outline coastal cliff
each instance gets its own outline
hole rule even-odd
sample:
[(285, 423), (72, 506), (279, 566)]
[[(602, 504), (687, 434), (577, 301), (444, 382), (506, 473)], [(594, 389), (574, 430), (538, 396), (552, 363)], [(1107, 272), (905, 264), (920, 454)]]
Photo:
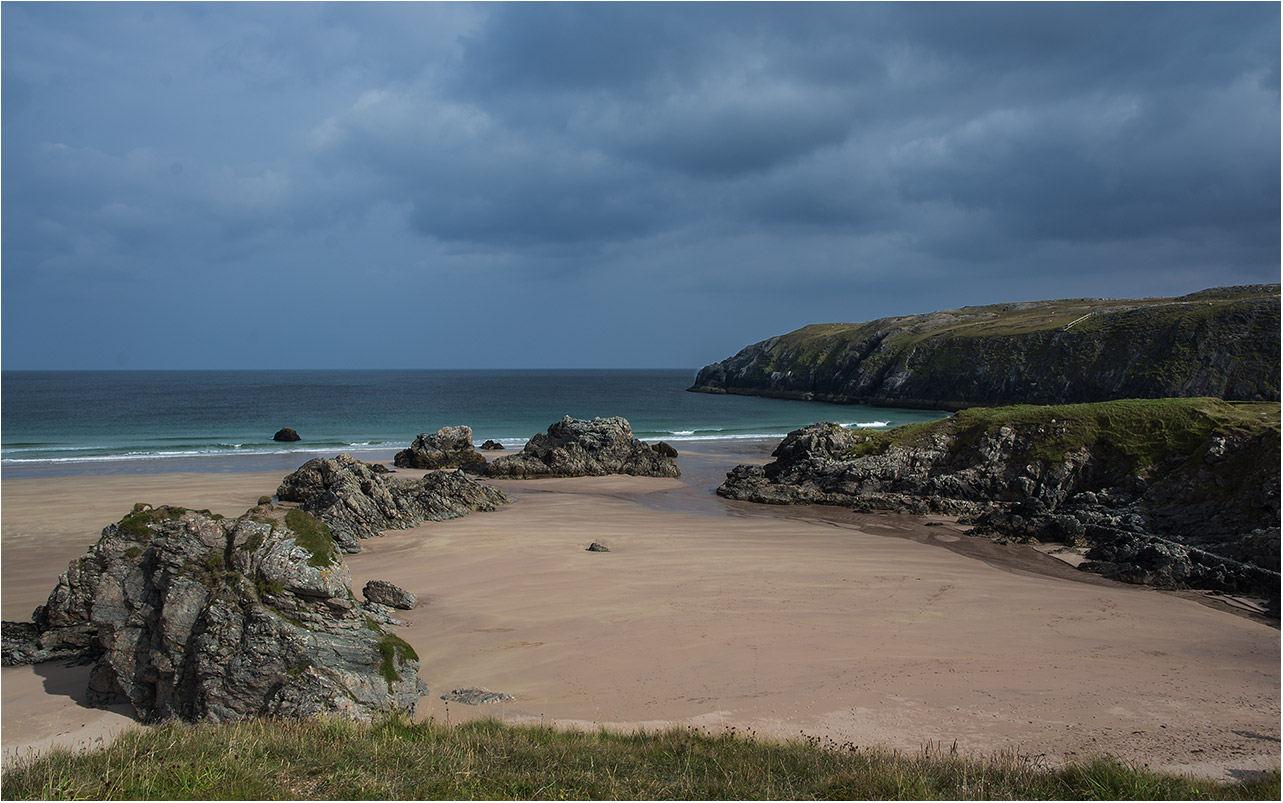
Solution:
[(777, 460), (765, 466), (738, 465), (716, 492), (728, 498), (775, 504), (827, 504), (910, 513), (947, 513), (976, 526), (973, 532), (1010, 540), (1060, 542), (1090, 548), (1084, 568), (1118, 579), (1164, 587), (1187, 587), (1253, 593), (1277, 600), (1279, 592), (1280, 452), (1279, 404), (1198, 399), (1128, 400), (1078, 405), (971, 408), (944, 420), (881, 432), (853, 431), (827, 422), (791, 432), (773, 453)]
[(748, 346), (733, 357), (700, 370), (690, 391), (949, 410), (981, 405), (1082, 403), (1122, 398), (1209, 397), (1254, 401), (1279, 401), (1280, 315), (1279, 284), (1211, 289), (1176, 298), (1129, 300), (1083, 299), (1032, 302), (973, 307), (851, 324), (816, 324)]

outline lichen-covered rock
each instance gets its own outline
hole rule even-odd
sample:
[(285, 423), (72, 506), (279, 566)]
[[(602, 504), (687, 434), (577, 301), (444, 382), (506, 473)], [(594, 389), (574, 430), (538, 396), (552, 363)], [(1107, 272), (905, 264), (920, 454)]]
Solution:
[(323, 520), (328, 525), (342, 552), (358, 552), (360, 539), (373, 537), (386, 530), (408, 528), (426, 521), (440, 521), (459, 517), (474, 511), (489, 511), (508, 500), (502, 491), (474, 480), (461, 471), (432, 472), (417, 478), (376, 472), (371, 466), (343, 453), (334, 458), (315, 458), (284, 478), (276, 493), (280, 500), (299, 503), (300, 507)]
[(397, 609), (406, 610), (413, 609), (417, 601), (416, 595), (389, 582), (380, 580), (371, 580), (363, 587), (363, 596), (367, 601)]
[(828, 422), (791, 432), (774, 451), (775, 460), (764, 466), (736, 466), (716, 492), (728, 498), (771, 504), (826, 504), (918, 514), (953, 514), (975, 525), (973, 533), (1007, 540), (1061, 542), (1092, 548), (1082, 568), (1124, 580), (1160, 586), (1231, 590), (1276, 598), (1279, 593), (1279, 426), (1277, 404), (1235, 405), (1212, 399), (1136, 400), (1050, 407), (974, 408), (939, 422), (882, 433), (856, 432)]
[(661, 477), (678, 477), (680, 472), (673, 457), (657, 452), (633, 436), (629, 422), (621, 417), (580, 420), (566, 416), (563, 420), (550, 426), (546, 433), (537, 434), (529, 441), (521, 452), (496, 458), (488, 467), (489, 476), (500, 478), (563, 477), (598, 476), (613, 474)]
[(424, 689), (417, 676), (418, 658), (410, 646), (365, 615), (353, 598), (348, 570), (324, 523), (301, 511), (258, 506), (235, 520), (175, 507), (139, 508), (108, 528), (86, 555), (73, 563), (33, 619), (42, 649), (62, 649), (75, 644), (93, 663), (87, 697), (94, 705), (129, 701), (141, 721), (172, 719), (225, 721), (258, 716), (304, 717), (330, 712), (367, 720), (386, 710), (412, 714)]
[(485, 474), (487, 460), (473, 447), (472, 430), (466, 426), (443, 427), (433, 434), (419, 434), (410, 447), (397, 453), (393, 464), (398, 467), (430, 470), (441, 469), (460, 469), (476, 474)]

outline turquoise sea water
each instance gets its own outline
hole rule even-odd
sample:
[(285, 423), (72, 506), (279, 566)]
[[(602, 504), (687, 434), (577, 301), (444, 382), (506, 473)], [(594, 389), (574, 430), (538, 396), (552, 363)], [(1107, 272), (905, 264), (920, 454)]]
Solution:
[[(381, 454), (407, 447), (417, 434), (460, 423), (471, 427), (478, 443), (491, 438), (515, 449), (562, 417), (623, 416), (629, 420), (636, 436), (647, 441), (779, 439), (791, 430), (820, 420), (878, 429), (942, 417), (942, 413), (685, 392), (694, 379), (695, 370), (427, 371), (235, 371), (3, 372), (0, 376), (0, 465), (7, 476), (143, 471), (189, 470), (193, 460), (220, 458), (221, 470), (259, 470), (263, 460), (230, 460), (236, 458), (300, 455), (300, 461), (316, 454)], [(271, 435), (286, 425), (297, 430), (304, 440), (291, 444), (275, 443)]]

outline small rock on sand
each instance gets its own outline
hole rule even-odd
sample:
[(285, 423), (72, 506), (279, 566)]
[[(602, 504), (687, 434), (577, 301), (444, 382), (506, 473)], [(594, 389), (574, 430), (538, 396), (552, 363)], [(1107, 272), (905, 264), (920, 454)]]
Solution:
[(510, 694), (495, 692), (482, 688), (457, 688), (446, 694), (442, 695), (440, 699), (450, 702), (457, 702), (474, 705), (503, 701), (509, 701), (515, 699)]

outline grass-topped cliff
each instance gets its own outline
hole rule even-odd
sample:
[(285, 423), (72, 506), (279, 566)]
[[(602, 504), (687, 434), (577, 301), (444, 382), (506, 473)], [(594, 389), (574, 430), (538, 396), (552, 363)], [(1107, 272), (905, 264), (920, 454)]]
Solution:
[(1181, 297), (1132, 300), (1080, 299), (1000, 304), (854, 323), (816, 324), (748, 346), (733, 357), (701, 369), (691, 390), (851, 403), (955, 409), (978, 405), (1073, 403), (1112, 399), (1210, 396), (1227, 399), (1277, 401), (1279, 397), (1280, 345), (1279, 284), (1210, 289)]
[(912, 799), (1278, 800), (1279, 771), (1232, 784), (1165, 774), (1103, 758), (1052, 768), (1013, 754), (982, 760), (954, 756), (948, 748), (908, 755), (808, 739), (784, 743), (729, 731), (713, 735), (683, 728), (657, 733), (586, 732), (481, 721), (457, 727), (393, 720), (370, 726), (335, 720), (292, 722), (259, 720), (229, 725), (170, 725), (125, 735), (105, 749), (74, 754), (62, 751), (6, 766), (3, 782), (4, 799), (398, 799), (402, 800), (519, 799), (687, 799)]

